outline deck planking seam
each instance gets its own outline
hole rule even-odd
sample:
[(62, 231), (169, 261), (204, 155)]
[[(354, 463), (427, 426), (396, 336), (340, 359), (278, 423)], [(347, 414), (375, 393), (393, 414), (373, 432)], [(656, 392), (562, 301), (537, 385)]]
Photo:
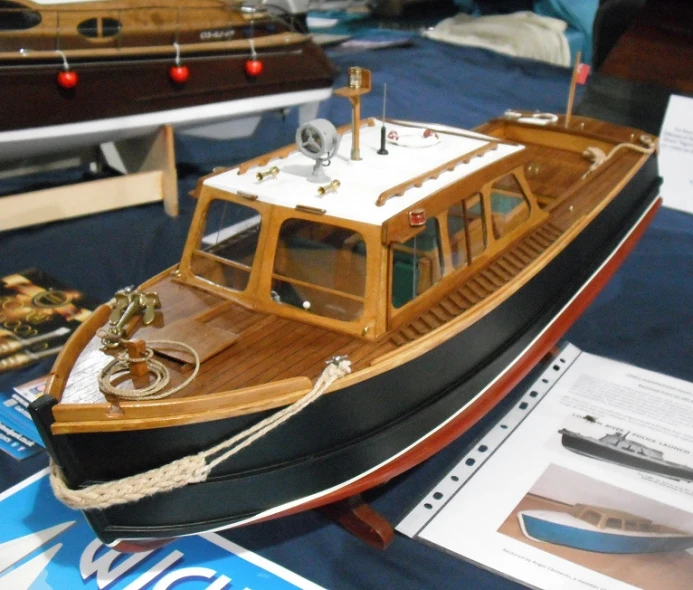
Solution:
[(452, 301), (446, 298), (441, 300), (438, 304), (443, 310), (451, 316), (451, 318), (456, 317), (462, 311), (461, 307), (457, 305)]
[(283, 379), (296, 375), (305, 375), (312, 379), (318, 377), (325, 367), (325, 363), (338, 354), (340, 349), (353, 341), (353, 337), (344, 335), (340, 335), (335, 338), (334, 333), (325, 333), (325, 337), (331, 337), (331, 341), (327, 343), (321, 344), (319, 350), (305, 357), (299, 362), (292, 366), (290, 370), (274, 376), (273, 379)]
[(438, 320), (442, 325), (451, 319), (450, 314), (446, 313), (444, 309), (439, 305), (435, 305), (437, 306), (432, 307), (430, 311)]
[(234, 367), (235, 376), (224, 385), (228, 389), (238, 387), (237, 383), (252, 383), (258, 376), (262, 376), (263, 382), (272, 381), (272, 375), (280, 370), (287, 357), (281, 354), (290, 349), (289, 357), (307, 349), (312, 352), (311, 344), (319, 341), (311, 330), (304, 330), (300, 327), (285, 337), (274, 341), (269, 345), (261, 349), (256, 350), (254, 355), (248, 359), (243, 365)]
[[(260, 352), (264, 353), (268, 348), (277, 343), (276, 331), (282, 330), (282, 339), (294, 338), (294, 332), (302, 325), (286, 321), (282, 327), (268, 332), (264, 331), (255, 331), (247, 340), (241, 335), (240, 341), (214, 357), (205, 363), (203, 375), (215, 370), (217, 376), (210, 381), (217, 383), (223, 382), (223, 375), (230, 371), (237, 371), (254, 362), (252, 358)], [(219, 366), (228, 366), (225, 370), (219, 372)], [(239, 343), (243, 351), (239, 353)]]
[[(282, 356), (280, 361), (276, 356), (270, 358), (273, 362), (271, 367), (259, 372), (247, 372), (244, 376), (243, 384), (250, 386), (272, 380), (277, 380), (306, 374), (298, 368), (310, 366), (314, 362), (314, 358), (318, 355), (326, 360), (330, 358), (330, 351), (329, 346), (334, 340), (334, 334), (323, 333), (317, 339), (308, 333), (303, 337), (313, 344), (308, 352), (296, 347), (286, 354)], [(230, 388), (239, 387), (232, 380), (229, 384)], [(236, 381), (241, 381), (239, 376)], [(327, 346), (327, 352), (324, 351)]]

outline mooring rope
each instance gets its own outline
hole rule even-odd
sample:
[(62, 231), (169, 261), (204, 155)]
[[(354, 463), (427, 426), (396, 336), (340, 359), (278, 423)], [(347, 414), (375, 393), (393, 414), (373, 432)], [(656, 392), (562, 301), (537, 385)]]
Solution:
[(583, 152), (583, 156), (593, 163), (588, 169), (582, 176), (583, 179), (607, 161), (620, 149), (626, 148), (640, 153), (647, 154), (654, 152), (655, 148), (655, 144), (651, 137), (646, 135), (642, 135), (638, 138), (642, 146), (630, 142), (626, 142), (618, 144), (607, 154), (601, 149), (593, 146), (589, 147)]
[(237, 453), (291, 418), (317, 399), (337, 380), (351, 372), (351, 362), (344, 357), (336, 357), (330, 361), (310, 392), (293, 404), (284, 408), (247, 429), (205, 451), (174, 461), (164, 466), (118, 480), (94, 485), (78, 489), (72, 489), (68, 487), (57, 465), (51, 462), (50, 480), (55, 496), (69, 507), (82, 510), (103, 509), (117, 505), (130, 503), (155, 494), (180, 488), (190, 484), (206, 481), (213, 468)]
[[(141, 400), (153, 400), (168, 397), (184, 388), (192, 382), (199, 372), (200, 364), (200, 358), (195, 349), (185, 343), (171, 340), (153, 340), (148, 342), (144, 357), (138, 358), (130, 357), (127, 352), (121, 353), (104, 367), (98, 377), (99, 389), (104, 393), (126, 400), (136, 401)], [(176, 387), (165, 390), (170, 381), (170, 374), (167, 368), (159, 361), (152, 359), (154, 347), (180, 349), (189, 352), (194, 360), (195, 368), (189, 377)], [(154, 380), (145, 387), (132, 389), (116, 387), (112, 383), (112, 378), (120, 373), (127, 372), (132, 362), (146, 362), (150, 373), (154, 374)], [(107, 334), (108, 338), (115, 339), (121, 344), (127, 341)]]

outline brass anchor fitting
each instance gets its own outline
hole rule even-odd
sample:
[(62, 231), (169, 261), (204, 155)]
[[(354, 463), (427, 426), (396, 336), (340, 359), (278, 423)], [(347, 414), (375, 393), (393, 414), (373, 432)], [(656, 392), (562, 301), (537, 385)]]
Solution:
[(108, 334), (101, 340), (108, 349), (117, 347), (121, 338), (125, 336), (127, 324), (137, 315), (143, 315), (143, 322), (146, 326), (155, 320), (155, 310), (160, 307), (160, 302), (157, 294), (153, 292), (141, 292), (129, 287), (116, 293), (114, 297), (114, 305), (109, 319)]

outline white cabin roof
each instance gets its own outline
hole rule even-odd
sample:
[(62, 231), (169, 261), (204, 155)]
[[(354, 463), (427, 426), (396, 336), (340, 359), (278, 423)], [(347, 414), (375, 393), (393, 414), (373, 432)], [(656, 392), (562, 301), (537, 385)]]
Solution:
[[(460, 129), (446, 128), (452, 132), (468, 133), (468, 136), (437, 132), (438, 140), (426, 141), (423, 136), (424, 127), (415, 127), (386, 123), (387, 132), (396, 131), (399, 136), (398, 144), (387, 141), (388, 155), (379, 155), (382, 122), (376, 121), (376, 126), (363, 126), (360, 130), (360, 161), (351, 160), (352, 131), (344, 133), (337, 153), (323, 173), (331, 180), (339, 180), (340, 185), (337, 191), (320, 196), (317, 189), (327, 183), (310, 182), (308, 178), (312, 173), (314, 161), (297, 151), (284, 158), (275, 159), (262, 166), (250, 168), (245, 174), (239, 174), (236, 168), (207, 179), (204, 184), (227, 192), (257, 195), (259, 201), (291, 208), (301, 205), (324, 210), (327, 215), (379, 226), (394, 215), (406, 209), (432, 193), (524, 148), (520, 145), (499, 143), (497, 148), (456, 166), (452, 171), (443, 171), (438, 177), (426, 180), (421, 187), (411, 187), (401, 196), (392, 197), (382, 206), (375, 205), (379, 195), (385, 191), (436, 168), (497, 141), (496, 139)], [(258, 181), (255, 173), (267, 170), (273, 166), (279, 167), (278, 177)]]

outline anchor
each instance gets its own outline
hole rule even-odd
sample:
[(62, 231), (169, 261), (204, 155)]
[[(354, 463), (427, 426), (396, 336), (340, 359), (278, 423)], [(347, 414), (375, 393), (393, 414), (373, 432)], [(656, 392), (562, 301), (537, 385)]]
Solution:
[[(109, 319), (108, 335), (104, 336), (103, 341), (104, 346), (111, 348), (117, 347), (120, 339), (125, 335), (125, 327), (134, 316), (142, 314), (144, 325), (151, 324), (155, 317), (156, 311), (160, 306), (159, 296), (154, 292), (139, 292), (132, 287), (128, 287), (119, 291), (114, 295), (115, 303)], [(113, 338), (109, 338), (111, 334)]]

